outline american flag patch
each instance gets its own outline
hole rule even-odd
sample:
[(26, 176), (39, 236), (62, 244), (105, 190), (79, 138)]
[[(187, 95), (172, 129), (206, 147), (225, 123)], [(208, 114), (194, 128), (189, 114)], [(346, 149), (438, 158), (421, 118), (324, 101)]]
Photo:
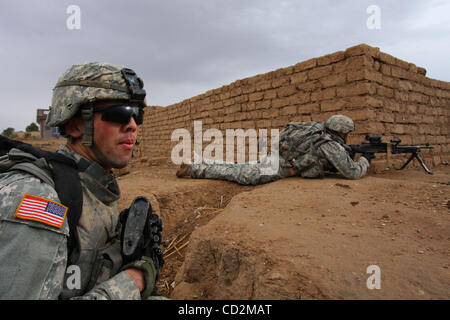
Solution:
[(37, 221), (60, 229), (62, 227), (68, 208), (65, 206), (54, 201), (39, 197), (28, 194), (25, 194), (19, 206), (16, 211), (14, 216), (17, 218), (27, 220)]

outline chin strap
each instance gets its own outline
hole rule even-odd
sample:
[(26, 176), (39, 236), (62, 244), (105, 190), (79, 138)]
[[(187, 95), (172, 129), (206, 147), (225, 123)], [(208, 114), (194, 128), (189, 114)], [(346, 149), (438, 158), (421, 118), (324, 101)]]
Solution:
[(85, 124), (85, 130), (84, 134), (82, 138), (82, 144), (90, 147), (93, 146), (94, 138), (93, 118), (94, 110), (93, 104), (93, 100), (90, 100), (87, 104), (83, 106), (81, 110), (81, 114)]

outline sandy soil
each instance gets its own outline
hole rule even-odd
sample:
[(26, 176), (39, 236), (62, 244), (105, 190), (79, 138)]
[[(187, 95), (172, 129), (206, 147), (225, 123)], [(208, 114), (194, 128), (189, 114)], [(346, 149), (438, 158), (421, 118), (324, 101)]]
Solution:
[[(308, 180), (295, 177), (256, 187), (246, 187), (223, 181), (180, 179), (175, 176), (176, 168), (160, 158), (143, 162), (136, 161), (127, 169), (117, 172), (122, 195), (119, 205), (120, 209), (127, 207), (136, 196), (143, 195), (149, 198), (155, 211), (159, 213), (164, 223), (163, 239), (166, 244), (166, 263), (161, 271), (161, 278), (158, 282), (159, 293), (174, 299), (450, 299), (450, 293), (450, 209), (449, 195), (450, 169), (447, 164), (432, 168), (435, 175), (427, 175), (420, 167), (369, 175), (358, 181), (345, 180), (334, 174), (319, 180)], [(379, 266), (381, 289), (369, 289), (366, 282), (373, 274), (366, 269), (372, 265)], [(59, 142), (50, 143), (42, 148), (51, 150)]]

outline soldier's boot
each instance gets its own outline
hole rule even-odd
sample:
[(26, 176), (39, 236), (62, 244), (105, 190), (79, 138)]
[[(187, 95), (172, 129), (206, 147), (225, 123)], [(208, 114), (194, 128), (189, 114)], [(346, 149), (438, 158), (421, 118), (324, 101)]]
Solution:
[(183, 177), (190, 176), (190, 165), (188, 164), (183, 163), (180, 167), (176, 173), (176, 176), (179, 177)]

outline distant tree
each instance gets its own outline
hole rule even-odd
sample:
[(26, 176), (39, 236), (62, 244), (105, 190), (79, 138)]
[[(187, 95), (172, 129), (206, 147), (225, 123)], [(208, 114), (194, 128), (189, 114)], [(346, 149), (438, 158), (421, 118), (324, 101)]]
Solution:
[(25, 130), (27, 131), (25, 132), (32, 132), (39, 131), (39, 128), (37, 124), (33, 122), (31, 124), (27, 126)]
[(15, 135), (15, 129), (10, 127), (8, 128), (4, 130), (3, 129), (2, 135), (3, 135), (9, 138), (13, 138)]

